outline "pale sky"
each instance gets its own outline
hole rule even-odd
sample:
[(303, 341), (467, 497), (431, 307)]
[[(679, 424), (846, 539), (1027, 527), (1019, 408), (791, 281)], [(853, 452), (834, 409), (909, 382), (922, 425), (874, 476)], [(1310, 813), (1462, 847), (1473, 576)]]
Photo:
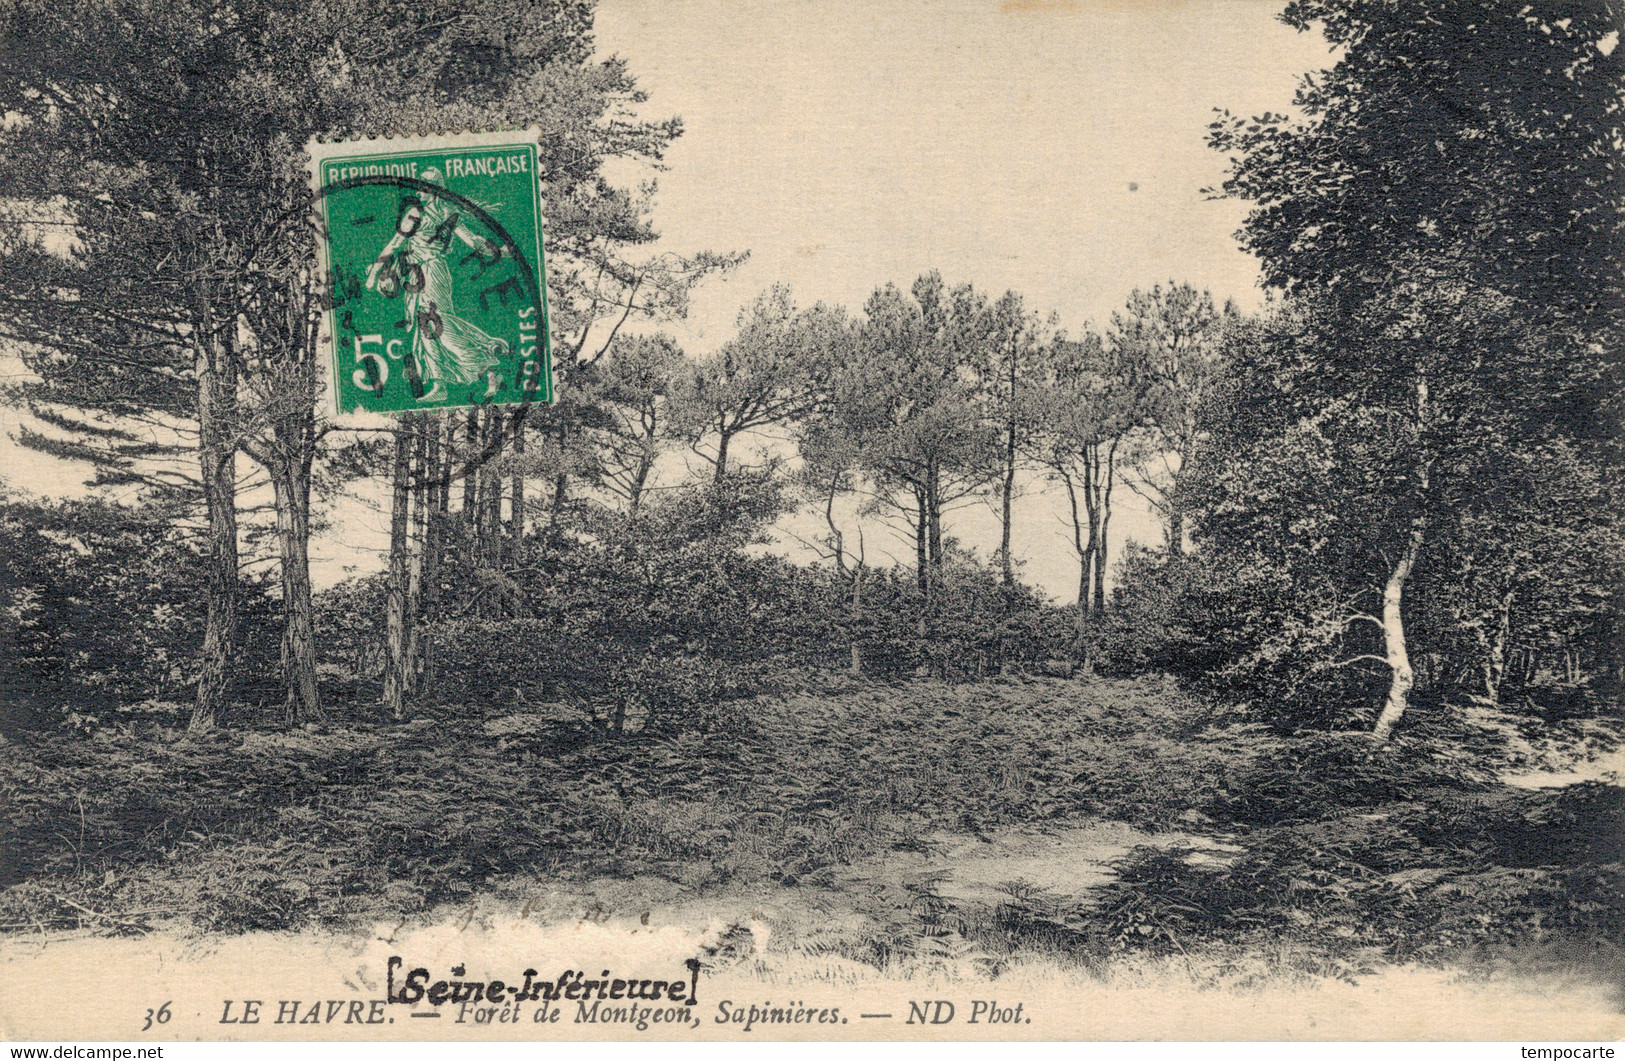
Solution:
[[(1233, 239), (1246, 207), (1201, 194), (1222, 180), (1225, 160), (1204, 145), (1215, 106), (1246, 114), (1287, 110), (1299, 75), (1331, 61), (1326, 43), (1276, 22), (1275, 0), (1072, 0), (900, 0), (860, 3), (604, 0), (597, 20), (600, 49), (622, 56), (650, 96), (646, 114), (682, 116), (686, 131), (668, 155), (654, 215), (664, 243), (674, 250), (750, 250), (748, 265), (699, 291), (690, 320), (670, 329), (691, 353), (707, 353), (729, 335), (739, 307), (774, 281), (788, 282), (800, 302), (835, 301), (856, 312), (873, 289), (890, 280), (904, 287), (932, 268), (996, 296), (1011, 287), (1074, 333), (1091, 320), (1101, 326), (1135, 286), (1184, 280), (1248, 307), (1258, 301), (1256, 264)], [(1014, 549), (1026, 576), (1062, 600), (1075, 599), (1077, 572), (1059, 497), (1035, 479), (1017, 505)], [(1112, 526), (1113, 558), (1126, 538), (1155, 542), (1161, 533), (1142, 503), (1120, 487)], [(987, 557), (997, 548), (998, 522), (983, 504), (954, 514), (950, 530)], [(910, 556), (905, 538), (884, 541), (894, 556)], [(820, 528), (811, 520), (787, 528), (812, 537)]]
[(699, 350), (715, 345), (739, 305), (775, 280), (789, 283), (804, 303), (824, 299), (858, 307), (873, 288), (890, 279), (904, 285), (931, 267), (995, 293), (1014, 287), (1038, 308), (1057, 310), (1068, 328), (1106, 316), (1136, 286), (1179, 278), (1251, 302), (1257, 269), (1231, 238), (1245, 211), (1237, 203), (1205, 201), (1199, 190), (1222, 179), (1223, 159), (1203, 145), (1214, 106), (1244, 113), (1287, 109), (1298, 74), (1327, 63), (1326, 44), (1275, 22), (1275, 0), (1146, 3), (1025, 0), (740, 3), (723, 0), (604, 0), (597, 19), (600, 49), (623, 56), (651, 98), (646, 113), (682, 116), (686, 129), (661, 176), (656, 222), (671, 247), (751, 251), (750, 265), (702, 293), (688, 341)]
[[(773, 282), (788, 282), (800, 302), (835, 301), (857, 312), (872, 289), (890, 280), (904, 287), (930, 268), (996, 296), (1011, 287), (1074, 333), (1090, 319), (1101, 324), (1134, 286), (1184, 280), (1249, 306), (1257, 303), (1256, 268), (1232, 238), (1245, 210), (1239, 203), (1207, 201), (1200, 191), (1222, 179), (1224, 160), (1203, 145), (1215, 106), (1246, 114), (1287, 109), (1298, 75), (1330, 62), (1325, 43), (1275, 22), (1280, 0), (986, 0), (763, 3), (737, 0), (602, 0), (596, 24), (600, 51), (622, 56), (650, 98), (645, 115), (683, 117), (686, 132), (668, 154), (654, 211), (664, 250), (750, 251), (748, 265), (698, 291), (690, 319), (668, 328), (691, 354), (707, 354), (728, 336), (739, 307)], [(1064, 536), (1059, 501), (1035, 481), (1018, 506), (1015, 549), (1028, 577), (1064, 601), (1075, 596), (1076, 563)], [(376, 550), (386, 539), (386, 519), (358, 499), (340, 507), (336, 530), (312, 544), (317, 586), (379, 566)], [(0, 441), (0, 466), (11, 484), (47, 496), (70, 493), (89, 472), (20, 451), (9, 437)], [(998, 527), (991, 509), (981, 506), (955, 514), (950, 530), (987, 556), (996, 548)], [(1157, 539), (1156, 524), (1121, 490), (1112, 541)], [(872, 540), (902, 558), (910, 549), (874, 529)], [(2, 410), (0, 426), (15, 430), (16, 411)]]

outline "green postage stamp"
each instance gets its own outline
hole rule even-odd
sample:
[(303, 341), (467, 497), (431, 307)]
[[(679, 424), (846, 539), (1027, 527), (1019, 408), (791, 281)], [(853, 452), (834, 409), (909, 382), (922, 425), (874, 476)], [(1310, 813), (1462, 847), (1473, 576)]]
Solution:
[(455, 407), (552, 401), (536, 133), (515, 131), (310, 144), (320, 248), (330, 299), (326, 309), (326, 334), (330, 341), (332, 403), (337, 414), (365, 411), (390, 414)]

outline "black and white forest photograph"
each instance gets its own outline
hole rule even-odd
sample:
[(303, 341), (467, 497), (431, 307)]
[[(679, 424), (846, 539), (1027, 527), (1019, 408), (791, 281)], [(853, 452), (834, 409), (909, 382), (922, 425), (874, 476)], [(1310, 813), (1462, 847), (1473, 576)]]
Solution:
[(1625, 3), (1603, 0), (0, 0), (0, 1038), (21, 1043), (1045, 1040), (1496, 1041), (1590, 1046), (1521, 1057), (1608, 1057), (1625, 1021)]

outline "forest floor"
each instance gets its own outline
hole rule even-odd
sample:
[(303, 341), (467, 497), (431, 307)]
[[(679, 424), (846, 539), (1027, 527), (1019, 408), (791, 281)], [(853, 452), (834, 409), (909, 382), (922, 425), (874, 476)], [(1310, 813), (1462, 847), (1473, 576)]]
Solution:
[[(450, 931), (508, 935), (518, 923), (563, 947), (559, 932), (644, 933), (704, 959), (711, 974), (778, 984), (892, 982), (1079, 983), (1167, 998), (1169, 987), (1273, 992), (1284, 1034), (1303, 1034), (1317, 1006), (1285, 1001), (1292, 992), (1384, 983), (1435, 998), (1456, 990), (1455, 1014), (1517, 1014), (1558, 992), (1568, 1007), (1625, 1013), (1625, 791), (1618, 782), (1619, 726), (1601, 719), (1524, 720), (1477, 705), (1419, 707), (1410, 728), (1384, 747), (1359, 734), (1282, 734), (1157, 681), (1006, 680), (965, 685), (846, 683), (752, 701), (749, 732), (589, 739), (541, 713), (471, 711), (394, 726), (351, 724), (284, 732), (246, 730), (189, 738), (155, 710), (88, 734), (16, 738), (0, 754), (3, 960), (80, 937), (207, 941), (212, 954), (239, 935), (292, 931), (314, 941), (337, 930), (428, 942)], [(1094, 1033), (1143, 1034), (1109, 1022)]]

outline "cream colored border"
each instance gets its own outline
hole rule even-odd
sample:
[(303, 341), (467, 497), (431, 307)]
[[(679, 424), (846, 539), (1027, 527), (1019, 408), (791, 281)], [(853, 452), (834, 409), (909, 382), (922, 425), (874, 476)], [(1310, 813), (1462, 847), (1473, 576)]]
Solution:
[[(953, 963), (905, 980), (834, 953), (811, 954), (776, 945), (763, 921), (703, 917), (704, 900), (664, 913), (634, 906), (608, 918), (559, 910), (544, 920), (521, 905), (439, 910), (429, 923), (219, 937), (158, 934), (136, 938), (16, 936), (0, 942), (0, 1037), (14, 1040), (459, 1041), (798, 1041), (1219, 1040), (1617, 1041), (1625, 1036), (1625, 1019), (1608, 984), (1523, 978), (1470, 981), (1444, 971), (1400, 965), (1353, 985), (1326, 978), (1278, 982), (1261, 991), (1235, 987), (1199, 989), (1179, 962), (1101, 980), (1084, 967), (1037, 959), (1016, 962), (996, 976)], [(461, 965), (467, 981), (497, 978), (517, 984), (527, 968), (549, 981), (566, 970), (644, 978), (685, 978), (684, 961), (709, 952), (688, 1024), (578, 1021), (577, 1001), (500, 1006), (483, 1022), (474, 1017), (481, 1006), (442, 1005), (439, 1017), (415, 1018), (428, 1004), (386, 1003), (392, 955), (445, 980)], [(793, 1007), (807, 1019), (794, 1023), (735, 1023), (718, 1017), (751, 1007)], [(168, 1002), (170, 1019), (143, 1032), (146, 1011)], [(751, 940), (743, 953), (717, 952), (725, 942), (737, 951), (746, 926)], [(998, 1009), (1002, 1019), (991, 1024), (979, 1002)], [(536, 1014), (548, 1008), (560, 1014), (556, 1023)]]
[[(388, 958), (396, 954), (445, 975), (453, 963), (466, 963), (470, 975), (509, 976), (528, 967), (668, 975), (738, 923), (739, 909), (711, 894), (674, 901), (664, 916), (624, 902), (606, 919), (597, 900), (556, 899), (560, 912), (544, 920), (517, 903), (475, 911), (440, 909), (412, 924), (223, 937), (167, 934), (124, 938), (16, 934), (0, 940), (0, 1038), (44, 1040), (296, 1040), (673, 1039), (658, 1025), (646, 1033), (619, 1026), (519, 1024), (457, 1025), (453, 1019), (398, 1019), (383, 1026), (347, 1023), (356, 1002), (365, 1021), (384, 992)], [(939, 976), (903, 981), (834, 954), (789, 952), (760, 931), (757, 951), (701, 976), (702, 1021), (693, 1038), (742, 1042), (785, 1039), (1365, 1039), (1570, 1041), (1625, 1038), (1619, 983), (1583, 981), (1556, 972), (1472, 983), (1435, 970), (1399, 966), (1353, 986), (1329, 980), (1257, 990), (1195, 990), (1177, 964), (1103, 982), (1081, 968), (1029, 962), (992, 979), (945, 967)], [(319, 192), (320, 163), (345, 154), (495, 146), (540, 133), (532, 129), (422, 133), (309, 142), (306, 149), (312, 190)], [(750, 1032), (714, 1022), (721, 999), (839, 1008), (842, 1014), (891, 1011), (895, 1018), (838, 1025), (758, 1026)], [(1023, 1024), (976, 1028), (965, 1023), (965, 1007), (980, 999), (1022, 1005)], [(908, 1026), (909, 1002), (953, 1001), (960, 1019), (940, 1026)], [(280, 1003), (288, 1000), (340, 1008), (318, 1024), (274, 1024)], [(1044, 12), (1070, 17), (1066, 0), (1013, 0), (1000, 9), (1017, 18)], [(322, 313), (320, 342), (329, 410), (336, 409), (329, 313)], [(778, 897), (764, 888), (747, 914), (771, 921)], [(243, 1001), (260, 999), (260, 1023), (242, 1025)], [(144, 1014), (169, 1003), (165, 1024), (142, 1030)], [(394, 418), (367, 413), (367, 426), (391, 427)], [(326, 277), (328, 245), (317, 240), (318, 261)], [(1122, 40), (1112, 46), (1152, 48), (1157, 44)], [(1517, 1057), (1513, 1047), (1486, 1056)]]

